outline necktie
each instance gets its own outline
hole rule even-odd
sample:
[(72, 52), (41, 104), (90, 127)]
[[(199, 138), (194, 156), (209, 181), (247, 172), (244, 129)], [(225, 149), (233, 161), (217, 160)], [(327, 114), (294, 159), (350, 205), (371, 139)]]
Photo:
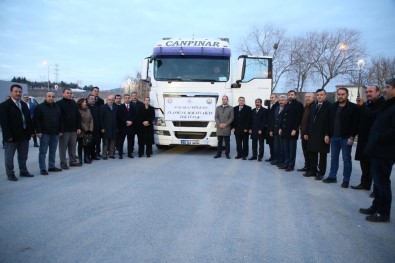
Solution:
[(16, 102), (17, 106), (21, 112), (23, 123), (23, 128), (26, 129), (26, 126), (25, 117), (22, 110), (22, 106), (20, 102), (21, 101), (18, 101)]
[(129, 112), (129, 104), (126, 104), (127, 111)]
[(256, 113), (260, 112), (259, 111), (258, 107), (256, 110)]

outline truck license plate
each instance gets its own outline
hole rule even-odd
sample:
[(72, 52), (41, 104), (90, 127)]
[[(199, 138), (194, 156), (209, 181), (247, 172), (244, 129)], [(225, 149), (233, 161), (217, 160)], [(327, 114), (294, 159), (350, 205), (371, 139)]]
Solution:
[(184, 145), (199, 145), (199, 141), (197, 140), (181, 140), (181, 144)]

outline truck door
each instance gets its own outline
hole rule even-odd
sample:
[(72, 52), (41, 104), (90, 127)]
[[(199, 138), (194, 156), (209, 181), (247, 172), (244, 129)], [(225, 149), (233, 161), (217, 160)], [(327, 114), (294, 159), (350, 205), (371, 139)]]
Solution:
[(233, 102), (232, 106), (238, 105), (237, 101), (239, 97), (244, 97), (246, 100), (246, 104), (254, 108), (255, 106), (255, 99), (259, 98), (262, 99), (262, 102), (269, 99), (271, 93), (272, 83), (272, 57), (256, 57), (241, 55), (238, 59), (237, 66), (235, 74), (235, 79), (236, 83), (232, 84)]

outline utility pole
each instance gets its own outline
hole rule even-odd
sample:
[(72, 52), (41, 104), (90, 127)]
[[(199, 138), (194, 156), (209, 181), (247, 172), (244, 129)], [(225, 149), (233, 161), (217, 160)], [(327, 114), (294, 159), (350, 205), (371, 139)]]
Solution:
[(59, 65), (57, 64), (55, 64), (54, 72), (56, 81), (56, 83), (60, 83), (58, 81), (59, 73), (60, 69), (59, 71)]

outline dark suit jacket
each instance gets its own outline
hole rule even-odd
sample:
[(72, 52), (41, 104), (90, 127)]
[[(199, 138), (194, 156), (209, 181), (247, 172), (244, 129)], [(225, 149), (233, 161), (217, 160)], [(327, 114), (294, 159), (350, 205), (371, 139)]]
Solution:
[[(265, 131), (267, 122), (267, 118), (268, 110), (262, 107), (261, 107), (257, 113), (256, 109), (252, 109), (251, 112), (251, 138), (254, 139), (258, 139), (259, 136), (265, 136)], [(260, 131), (263, 133), (259, 134), (259, 132)]]
[(11, 98), (0, 104), (0, 123), (2, 128), (3, 136), (3, 141), (7, 141), (12, 138), (12, 142), (18, 142), (30, 139), (32, 134), (34, 134), (34, 129), (32, 119), (31, 119), (29, 110), (25, 102), (20, 101), (24, 118), (25, 118), (26, 129), (23, 129), (23, 120), (21, 112), (18, 107)]
[(234, 129), (235, 129), (234, 134), (237, 135), (242, 135), (244, 134), (244, 130), (249, 130), (251, 126), (251, 107), (247, 105), (244, 105), (241, 111), (239, 111), (239, 106), (235, 106), (234, 109), (234, 119), (231, 126), (233, 130)]
[(135, 117), (133, 121), (132, 128), (133, 129), (137, 131), (139, 127), (139, 110), (144, 107), (144, 103), (140, 102), (142, 101), (138, 101), (135, 103), (134, 104), (131, 100), (130, 104), (134, 111), (135, 115), (134, 115)]
[(307, 136), (308, 134), (307, 149), (308, 151), (312, 152), (329, 153), (330, 145), (324, 142), (325, 136), (329, 136), (329, 118), (331, 110), (331, 104), (325, 100), (320, 108), (318, 108), (317, 103), (313, 103), (311, 107), (310, 106), (309, 120), (305, 129)]
[(271, 121), (268, 126), (269, 132), (273, 132), (273, 136), (278, 136), (279, 134), (279, 129), (281, 128), (281, 124), (284, 114), (284, 110), (280, 113), (279, 114), (280, 106), (278, 103), (278, 108), (277, 106), (274, 110), (273, 117)]
[[(297, 139), (299, 135), (299, 128), (301, 123), (303, 112), (303, 104), (296, 100), (289, 102), (284, 106), (284, 111), (283, 118), (281, 124), (282, 133), (282, 137), (289, 138), (293, 138)], [(293, 137), (291, 134), (292, 130), (296, 130), (296, 133)]]
[[(352, 136), (353, 137), (357, 134), (358, 116), (357, 108), (356, 104), (347, 101), (346, 105), (343, 108), (340, 113), (340, 136), (343, 140)], [(339, 102), (335, 102), (332, 106), (330, 118), (330, 135), (332, 138), (333, 134), (333, 127), (336, 115), (336, 112), (339, 106)]]
[[(154, 136), (153, 121), (155, 117), (155, 111), (154, 107), (150, 106), (146, 109), (144, 104), (143, 106), (144, 107), (139, 109), (139, 118), (138, 116), (139, 124), (138, 122), (140, 135), (141, 136), (139, 140), (139, 144), (141, 143), (145, 145), (150, 145), (154, 144)], [(144, 126), (143, 123), (144, 121), (148, 121), (150, 125), (148, 126)]]
[(135, 107), (131, 107), (129, 103), (129, 112), (125, 104), (121, 104), (117, 109), (118, 126), (119, 132), (129, 134), (133, 133), (132, 132), (132, 126), (126, 126), (126, 122), (128, 121), (132, 121), (133, 122), (135, 118)]

